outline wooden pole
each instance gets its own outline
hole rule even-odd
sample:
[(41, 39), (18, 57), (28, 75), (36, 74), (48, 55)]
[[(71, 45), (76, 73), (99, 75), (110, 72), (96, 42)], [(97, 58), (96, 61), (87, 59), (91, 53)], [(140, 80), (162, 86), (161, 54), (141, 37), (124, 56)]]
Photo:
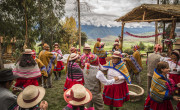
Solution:
[[(173, 20), (172, 21), (172, 25), (170, 33), (170, 40), (175, 38), (174, 34), (176, 26), (176, 19), (175, 19)], [(168, 55), (169, 57), (173, 49), (173, 44), (170, 44), (168, 47)]]
[(144, 21), (145, 19), (146, 11), (144, 11), (143, 18)]
[[(165, 39), (165, 22), (163, 22), (163, 39)], [(162, 48), (163, 52), (165, 47), (164, 45), (164, 41), (162, 44), (163, 50)]]
[(122, 47), (123, 49), (123, 39), (124, 31), (124, 27), (125, 23), (123, 22), (122, 21), (121, 33), (121, 40), (120, 38), (121, 46), (121, 50), (123, 53)]
[[(158, 22), (155, 22), (155, 35), (159, 34), (158, 33)], [(158, 36), (155, 36), (155, 44), (158, 44)]]
[(79, 47), (81, 53), (81, 30), (80, 17), (80, 0), (76, 0), (78, 1), (78, 26), (79, 38)]

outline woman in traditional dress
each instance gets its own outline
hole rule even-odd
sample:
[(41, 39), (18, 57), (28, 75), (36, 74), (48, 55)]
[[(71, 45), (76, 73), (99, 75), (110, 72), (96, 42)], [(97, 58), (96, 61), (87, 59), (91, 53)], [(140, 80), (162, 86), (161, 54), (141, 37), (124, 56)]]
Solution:
[(79, 56), (78, 54), (74, 53), (73, 52), (70, 56), (68, 64), (68, 65), (67, 69), (68, 67), (68, 72), (66, 80), (64, 87), (64, 91), (65, 91), (70, 88), (75, 84), (82, 84), (83, 86), (84, 81), (83, 76), (83, 72), (81, 68), (77, 63)]
[(167, 74), (170, 71), (169, 66), (167, 62), (162, 61), (157, 64), (157, 68), (154, 70), (154, 74), (153, 75), (151, 84), (150, 93), (147, 98), (145, 103), (144, 110), (173, 110), (173, 107), (171, 103), (170, 99), (173, 99), (172, 98), (177, 101), (180, 101), (180, 98), (176, 96), (172, 96), (176, 86), (173, 80), (167, 78)]
[(100, 64), (102, 65), (106, 64), (106, 59), (105, 58), (107, 57), (107, 53), (104, 49), (104, 43), (102, 42), (100, 43), (100, 47), (101, 48), (97, 49), (97, 53), (96, 54), (99, 58)]
[(122, 107), (124, 102), (129, 100), (129, 92), (126, 80), (130, 83), (131, 83), (131, 79), (130, 78), (129, 73), (123, 61), (121, 61), (122, 56), (120, 52), (119, 51), (115, 51), (112, 56), (112, 61), (110, 61), (104, 66), (103, 67), (109, 70), (107, 72), (107, 76), (108, 80), (110, 80), (114, 78), (116, 76), (120, 79), (111, 85), (104, 86), (103, 96), (104, 104), (108, 105), (110, 109), (111, 110), (113, 110), (113, 106), (114, 108), (115, 106), (116, 110), (119, 110), (119, 107)]
[(16, 79), (16, 81), (15, 86), (18, 87), (23, 88), (23, 89), (29, 85), (32, 85), (39, 86), (37, 78), (41, 77), (41, 73), (37, 63), (35, 61), (32, 56), (33, 53), (31, 49), (25, 49), (25, 51), (20, 59), (17, 63), (15, 68), (13, 70), (13, 74), (17, 75), (18, 76), (20, 77)]

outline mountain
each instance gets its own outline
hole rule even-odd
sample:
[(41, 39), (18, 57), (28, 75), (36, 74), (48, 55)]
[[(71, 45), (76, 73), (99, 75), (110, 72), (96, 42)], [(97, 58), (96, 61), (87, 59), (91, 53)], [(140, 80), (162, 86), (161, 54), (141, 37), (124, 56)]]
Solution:
[[(116, 36), (121, 35), (121, 26), (119, 27), (115, 27), (99, 26), (99, 27), (91, 25), (81, 25), (81, 31), (86, 33), (89, 39), (90, 38), (95, 39), (99, 37), (102, 38), (109, 36)], [(126, 32), (126, 31), (133, 34), (139, 34), (151, 32), (154, 32), (155, 28), (154, 30), (154, 27), (142, 26), (144, 27), (135, 27), (137, 28), (132, 27), (128, 28), (126, 27), (124, 28), (124, 32)]]

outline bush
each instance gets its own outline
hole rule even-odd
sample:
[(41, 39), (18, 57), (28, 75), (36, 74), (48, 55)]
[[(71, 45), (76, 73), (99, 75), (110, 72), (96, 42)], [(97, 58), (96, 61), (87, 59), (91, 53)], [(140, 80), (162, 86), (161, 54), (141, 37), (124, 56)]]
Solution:
[(143, 42), (141, 42), (139, 43), (140, 49), (141, 50), (145, 50), (146, 47)]
[(153, 51), (154, 46), (152, 46), (148, 45), (147, 47), (147, 51)]
[(125, 48), (124, 53), (128, 53), (126, 54), (131, 55), (133, 54), (133, 50), (129, 48), (127, 49), (126, 50)]

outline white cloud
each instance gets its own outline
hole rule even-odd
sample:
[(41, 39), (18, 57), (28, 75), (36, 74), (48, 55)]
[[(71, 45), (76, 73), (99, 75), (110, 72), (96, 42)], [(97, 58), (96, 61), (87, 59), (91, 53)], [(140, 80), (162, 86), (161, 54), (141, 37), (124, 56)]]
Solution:
[[(148, 4), (156, 3), (156, 0), (80, 0), (81, 4), (81, 23), (83, 24), (101, 26), (99, 25), (111, 27), (112, 26), (119, 26), (122, 24), (119, 22), (113, 21), (116, 19), (124, 15), (130, 11), (134, 8), (140, 5), (145, 3)], [(65, 15), (68, 16), (74, 16), (77, 22), (77, 5), (76, 0), (66, 0), (65, 11), (66, 11)], [(126, 27), (134, 26), (135, 27), (145, 25), (152, 25), (148, 23), (128, 23), (127, 22)]]

